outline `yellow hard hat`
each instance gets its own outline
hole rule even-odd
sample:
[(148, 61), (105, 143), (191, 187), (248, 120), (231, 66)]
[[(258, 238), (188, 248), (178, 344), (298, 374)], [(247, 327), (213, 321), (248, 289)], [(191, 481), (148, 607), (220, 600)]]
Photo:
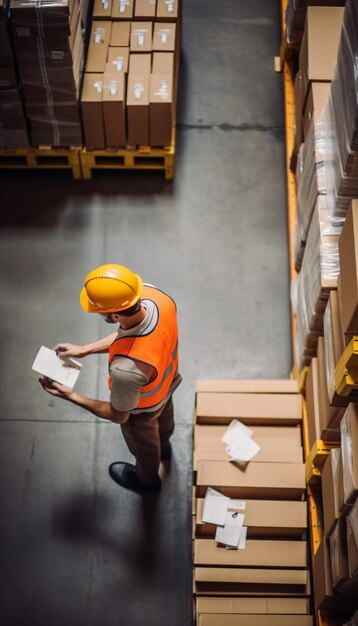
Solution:
[(98, 267), (88, 274), (84, 282), (84, 286), (80, 295), (80, 302), (82, 307), (86, 312), (109, 313), (127, 309), (134, 305), (139, 299), (142, 293), (143, 283), (139, 275), (135, 274), (128, 268), (124, 266), (115, 264), (106, 264)]

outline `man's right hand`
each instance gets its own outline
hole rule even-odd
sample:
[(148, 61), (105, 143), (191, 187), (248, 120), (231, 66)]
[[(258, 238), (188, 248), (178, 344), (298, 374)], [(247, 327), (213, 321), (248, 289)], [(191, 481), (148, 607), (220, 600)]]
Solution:
[(75, 357), (80, 358), (85, 357), (86, 353), (83, 346), (78, 345), (69, 343), (57, 343), (52, 349), (57, 352), (59, 356), (68, 357)]

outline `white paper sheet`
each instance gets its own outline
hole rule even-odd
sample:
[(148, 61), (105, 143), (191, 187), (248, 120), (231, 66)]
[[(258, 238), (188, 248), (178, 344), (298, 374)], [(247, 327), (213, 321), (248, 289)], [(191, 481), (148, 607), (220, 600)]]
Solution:
[(239, 436), (246, 435), (251, 437), (254, 432), (245, 425), (237, 420), (232, 420), (226, 430), (222, 438), (222, 441), (230, 446)]
[(256, 455), (260, 448), (252, 438), (253, 431), (237, 420), (232, 420), (225, 432), (222, 438), (222, 441), (227, 444), (226, 451), (231, 461), (247, 463)]
[(243, 525), (244, 519), (244, 515), (236, 512), (230, 512), (228, 511), (226, 515), (225, 523), (224, 527), (217, 527), (216, 531), (215, 540), (219, 543), (226, 545), (230, 547), (237, 548), (239, 544), (241, 534), (241, 530)]
[(241, 530), (239, 543), (238, 545), (238, 549), (245, 549), (246, 547), (247, 532), (247, 528), (246, 526), (242, 526)]
[(202, 517), (202, 521), (208, 523), (224, 526), (226, 518), (226, 515), (230, 501), (230, 498), (225, 496), (213, 489), (209, 487), (207, 490), (205, 497)]
[(33, 370), (52, 380), (67, 386), (73, 388), (79, 375), (82, 365), (82, 364), (69, 357), (61, 357), (57, 355), (55, 351), (42, 346), (41, 347), (32, 366)]
[(229, 456), (231, 461), (248, 462), (257, 454), (260, 449), (260, 447), (254, 440), (244, 434), (240, 439), (236, 441), (231, 445), (227, 446), (226, 451)]

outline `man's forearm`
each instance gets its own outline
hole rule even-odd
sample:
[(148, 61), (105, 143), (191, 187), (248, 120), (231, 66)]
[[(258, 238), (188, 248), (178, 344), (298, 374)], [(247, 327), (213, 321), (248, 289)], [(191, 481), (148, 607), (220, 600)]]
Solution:
[(88, 355), (108, 352), (110, 346), (116, 338), (118, 333), (114, 332), (109, 335), (103, 338), (91, 343), (87, 344), (83, 346), (83, 357)]
[(127, 421), (129, 416), (129, 412), (117, 411), (113, 408), (110, 402), (92, 399), (77, 393), (76, 391), (66, 398), (71, 402), (100, 418), (108, 420), (118, 424), (121, 424)]

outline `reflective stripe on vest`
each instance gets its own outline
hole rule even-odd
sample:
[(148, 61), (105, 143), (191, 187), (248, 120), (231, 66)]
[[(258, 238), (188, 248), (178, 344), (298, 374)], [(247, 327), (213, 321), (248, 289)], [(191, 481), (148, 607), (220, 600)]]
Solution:
[[(128, 336), (116, 339), (110, 347), (109, 352), (109, 365), (116, 356), (127, 357), (151, 367), (156, 373), (154, 379), (141, 388), (139, 402), (135, 409), (152, 409), (164, 399), (170, 388), (178, 369), (178, 334), (175, 302), (168, 295), (153, 287), (144, 286), (141, 298), (151, 300), (156, 305), (158, 313), (158, 319), (154, 328), (147, 334), (136, 336)], [(111, 388), (110, 376), (108, 384)]]

